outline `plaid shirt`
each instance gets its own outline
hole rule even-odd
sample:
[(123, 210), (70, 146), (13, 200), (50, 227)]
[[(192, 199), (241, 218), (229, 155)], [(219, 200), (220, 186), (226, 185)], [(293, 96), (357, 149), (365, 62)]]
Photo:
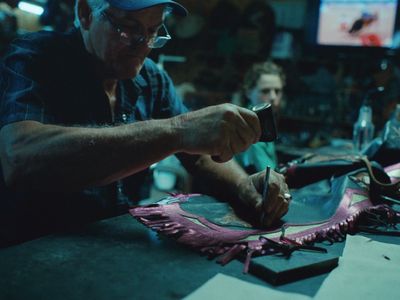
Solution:
[[(33, 120), (48, 124), (91, 126), (113, 125), (151, 119), (167, 118), (187, 111), (175, 92), (172, 82), (166, 73), (159, 70), (151, 60), (147, 59), (139, 75), (133, 79), (119, 81), (117, 89), (117, 100), (113, 122), (108, 99), (104, 91), (101, 78), (95, 73), (94, 58), (86, 51), (79, 31), (75, 30), (67, 34), (51, 32), (40, 32), (26, 35), (14, 41), (0, 66), (0, 128), (7, 124), (25, 120)], [(86, 216), (92, 211), (98, 211), (97, 215), (116, 214), (120, 209), (143, 197), (143, 187), (147, 172), (142, 172), (105, 187), (92, 188), (76, 193), (61, 191), (57, 193), (40, 193), (28, 187), (17, 191), (12, 191), (5, 187), (3, 176), (0, 169), (0, 237), (4, 227), (1, 222), (5, 218), (13, 222), (18, 218), (23, 219), (34, 211), (41, 210), (35, 217), (43, 216), (44, 211), (48, 212), (50, 219), (62, 219), (61, 215), (53, 216), (55, 212), (66, 215), (79, 211)], [(20, 214), (12, 214), (16, 210), (20, 210)], [(70, 215), (64, 218), (74, 218)]]

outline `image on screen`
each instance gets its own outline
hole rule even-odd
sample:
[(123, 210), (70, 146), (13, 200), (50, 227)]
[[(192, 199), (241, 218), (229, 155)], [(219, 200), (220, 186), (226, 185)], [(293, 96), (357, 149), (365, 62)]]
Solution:
[(383, 0), (379, 1), (363, 0), (348, 0), (344, 1), (336, 0), (321, 0), (319, 11), (319, 23), (318, 28), (317, 43), (322, 45), (339, 46), (390, 47), (392, 46), (395, 27), (397, 5), (397, 1), (393, 0)]

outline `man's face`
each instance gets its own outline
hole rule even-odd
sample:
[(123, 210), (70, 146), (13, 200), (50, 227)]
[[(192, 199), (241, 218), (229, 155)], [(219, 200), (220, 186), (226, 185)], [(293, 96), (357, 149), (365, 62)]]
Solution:
[(250, 101), (253, 106), (258, 104), (265, 103), (270, 103), (273, 107), (276, 112), (277, 110), (278, 112), (282, 97), (283, 82), (278, 75), (266, 74), (262, 74), (257, 81), (255, 86), (253, 89), (249, 90), (247, 95)]
[(145, 37), (150, 37), (155, 35), (161, 27), (163, 23), (164, 13), (164, 5), (159, 5), (150, 8), (132, 12), (118, 10), (113, 8), (107, 9), (103, 15), (94, 17), (89, 29), (89, 51), (104, 63), (106, 74), (112, 78), (121, 79), (134, 78), (140, 71), (144, 63), (145, 59), (151, 50), (148, 46), (146, 41), (138, 45), (133, 45), (128, 43), (121, 38), (121, 29), (122, 31), (122, 36), (126, 38), (125, 32), (130, 33), (138, 32)]

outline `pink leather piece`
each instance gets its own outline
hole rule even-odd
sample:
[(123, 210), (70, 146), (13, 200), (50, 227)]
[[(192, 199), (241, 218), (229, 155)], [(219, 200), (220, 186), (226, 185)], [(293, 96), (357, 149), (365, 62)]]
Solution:
[[(400, 214), (392, 209), (390, 205), (384, 204), (373, 205), (369, 197), (369, 190), (367, 185), (362, 186), (358, 189), (347, 188), (334, 214), (331, 218), (319, 222), (298, 224), (286, 223), (279, 228), (272, 230), (253, 229), (249, 230), (236, 230), (214, 224), (202, 216), (195, 215), (184, 210), (180, 207), (180, 203), (186, 202), (191, 197), (195, 197), (200, 195), (174, 195), (170, 198), (170, 203), (163, 205), (156, 204), (148, 206), (132, 208), (129, 213), (146, 226), (164, 235), (172, 237), (180, 243), (190, 246), (211, 257), (220, 256), (218, 262), (224, 265), (240, 255), (245, 255), (244, 272), (248, 271), (250, 261), (253, 256), (269, 254), (279, 252), (290, 254), (292, 250), (305, 245), (310, 245), (316, 242), (328, 241), (332, 242), (343, 241), (347, 233), (355, 233), (365, 225), (359, 224), (360, 220), (370, 226), (374, 226), (375, 221), (379, 222), (383, 221), (390, 227), (394, 227), (400, 218)], [(390, 174), (393, 182), (397, 182), (400, 177), (400, 164), (388, 167), (386, 171)]]

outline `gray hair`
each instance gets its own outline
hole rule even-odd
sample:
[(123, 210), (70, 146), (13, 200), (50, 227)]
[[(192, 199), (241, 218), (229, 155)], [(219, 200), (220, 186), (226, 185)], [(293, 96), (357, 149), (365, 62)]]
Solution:
[[(101, 14), (104, 11), (110, 7), (108, 6), (110, 6), (108, 2), (104, 0), (86, 0), (89, 6), (92, 10), (92, 14), (95, 16), (97, 16)], [(80, 22), (78, 14), (78, 0), (76, 0), (75, 3), (75, 16), (74, 23), (75, 27), (79, 28), (80, 26)]]

